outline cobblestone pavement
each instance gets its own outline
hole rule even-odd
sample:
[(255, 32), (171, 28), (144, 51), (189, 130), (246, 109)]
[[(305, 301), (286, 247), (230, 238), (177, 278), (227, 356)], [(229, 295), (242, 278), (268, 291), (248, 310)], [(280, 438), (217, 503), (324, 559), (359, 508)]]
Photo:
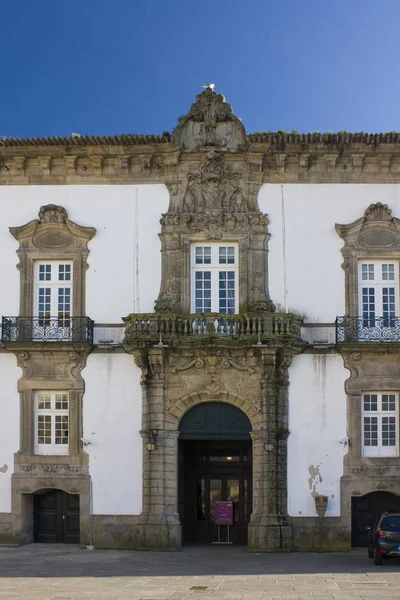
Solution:
[(349, 553), (303, 554), (253, 554), (236, 547), (186, 548), (180, 553), (166, 553), (88, 550), (66, 545), (32, 545), (16, 548), (0, 548), (0, 600), (165, 600), (281, 600), (285, 599), (320, 600), (380, 600), (400, 599), (400, 560), (395, 559), (384, 563), (383, 567), (377, 567), (367, 558), (365, 550), (356, 550)]

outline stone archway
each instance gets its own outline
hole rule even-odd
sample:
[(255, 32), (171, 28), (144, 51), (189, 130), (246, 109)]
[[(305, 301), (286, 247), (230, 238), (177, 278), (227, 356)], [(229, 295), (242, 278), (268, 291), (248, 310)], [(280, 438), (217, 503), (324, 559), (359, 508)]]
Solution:
[[(209, 402), (227, 403), (241, 410), (250, 421), (253, 456), (253, 510), (248, 530), (248, 548), (254, 550), (291, 550), (291, 527), (287, 512), (287, 371), (292, 353), (287, 354), (266, 346), (221, 349), (202, 346), (200, 337), (194, 346), (183, 348), (174, 348), (161, 344), (134, 351), (135, 360), (142, 370), (143, 408), (142, 415), (143, 461), (143, 507), (138, 526), (138, 547), (149, 549), (181, 549), (182, 533), (178, 510), (178, 457), (179, 423), (185, 413), (195, 406)], [(267, 453), (264, 446), (270, 440), (274, 451)], [(156, 447), (146, 443), (151, 439), (156, 439)]]
[(179, 512), (184, 543), (201, 543), (209, 544), (217, 540), (220, 533), (226, 541), (228, 533), (227, 527), (218, 528), (214, 521), (216, 501), (228, 501), (232, 503), (232, 522), (229, 527), (229, 540), (235, 544), (246, 545), (248, 537), (248, 524), (252, 511), (252, 445), (251, 436), (252, 426), (249, 419), (243, 411), (228, 402), (209, 401), (197, 404), (185, 413), (179, 423), (179, 445), (178, 478)]

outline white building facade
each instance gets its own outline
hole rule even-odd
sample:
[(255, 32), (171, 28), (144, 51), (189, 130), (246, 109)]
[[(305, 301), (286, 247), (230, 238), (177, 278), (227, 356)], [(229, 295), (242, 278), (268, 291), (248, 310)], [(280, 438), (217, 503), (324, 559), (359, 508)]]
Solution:
[(0, 357), (0, 543), (67, 542), (103, 547), (177, 549), (187, 542), (210, 543), (217, 537), (215, 501), (233, 502), (232, 540), (255, 550), (345, 549), (365, 543), (366, 526), (383, 509), (400, 509), (399, 412), (399, 355), (400, 167), (397, 136), (248, 134), (223, 97), (208, 88), (197, 97), (187, 116), (180, 120), (173, 136), (74, 137), (66, 139), (0, 140), (0, 251), (2, 338)]

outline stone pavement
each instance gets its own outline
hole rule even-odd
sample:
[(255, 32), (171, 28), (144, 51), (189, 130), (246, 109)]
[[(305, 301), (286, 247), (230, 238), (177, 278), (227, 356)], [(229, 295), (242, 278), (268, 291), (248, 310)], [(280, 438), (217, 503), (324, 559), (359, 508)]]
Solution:
[(349, 553), (310, 554), (306, 553), (280, 554), (252, 554), (239, 547), (187, 547), (182, 552), (170, 553), (88, 550), (66, 545), (33, 544), (17, 548), (0, 548), (0, 600), (187, 600), (295, 600), (383, 600), (400, 599), (400, 560), (387, 561), (382, 567), (374, 566), (364, 550), (356, 550)]

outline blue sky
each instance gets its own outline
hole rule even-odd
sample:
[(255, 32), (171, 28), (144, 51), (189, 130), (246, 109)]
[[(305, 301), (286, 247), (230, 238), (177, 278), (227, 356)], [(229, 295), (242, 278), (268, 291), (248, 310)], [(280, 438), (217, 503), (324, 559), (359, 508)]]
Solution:
[(249, 132), (297, 129), (301, 132), (342, 130), (375, 132), (400, 130), (400, 86), (399, 67), (400, 0), (239, 0), (123, 0), (0, 0), (0, 136), (19, 137), (69, 135), (73, 133), (107, 135), (123, 133), (160, 133), (173, 130), (179, 116), (186, 113), (203, 83), (215, 82), (217, 91), (224, 94)]

